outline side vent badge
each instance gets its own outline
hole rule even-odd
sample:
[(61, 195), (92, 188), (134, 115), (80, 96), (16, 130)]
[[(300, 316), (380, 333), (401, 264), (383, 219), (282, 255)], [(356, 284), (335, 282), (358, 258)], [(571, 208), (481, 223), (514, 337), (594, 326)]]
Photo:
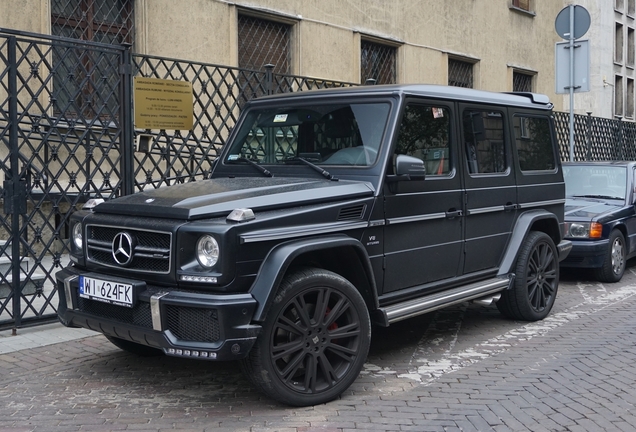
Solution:
[(232, 211), (227, 217), (227, 221), (243, 222), (255, 219), (255, 216), (253, 210), (248, 208), (237, 208)]

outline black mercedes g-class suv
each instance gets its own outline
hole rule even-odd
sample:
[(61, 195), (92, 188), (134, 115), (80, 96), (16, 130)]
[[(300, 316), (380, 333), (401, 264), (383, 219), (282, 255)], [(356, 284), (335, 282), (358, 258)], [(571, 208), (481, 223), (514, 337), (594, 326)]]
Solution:
[(516, 320), (540, 320), (547, 316), (555, 301), (559, 280), (559, 262), (569, 253), (570, 243), (562, 240), (564, 187), (549, 100), (544, 95), (498, 93), (430, 85), (395, 85), (333, 89), (265, 97), (249, 102), (216, 162), (209, 179), (152, 190), (108, 201), (75, 213), (71, 221), (71, 265), (57, 273), (60, 322), (101, 332), (117, 347), (143, 356), (156, 353), (206, 360), (241, 360), (248, 377), (266, 394), (289, 405), (321, 404), (339, 396), (357, 377), (368, 353), (373, 323), (381, 326), (458, 303), (474, 300), (495, 301), (501, 313)]

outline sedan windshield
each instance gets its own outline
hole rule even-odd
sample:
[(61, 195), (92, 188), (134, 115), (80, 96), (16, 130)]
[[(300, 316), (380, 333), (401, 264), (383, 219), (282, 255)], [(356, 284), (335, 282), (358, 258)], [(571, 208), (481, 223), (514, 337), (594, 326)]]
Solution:
[(567, 197), (581, 197), (598, 198), (625, 199), (626, 195), (626, 167), (617, 166), (581, 165), (582, 166), (571, 165), (563, 166)]
[(369, 166), (375, 163), (387, 121), (390, 107), (388, 103), (361, 103), (359, 104), (341, 104), (309, 105), (305, 107), (254, 109), (248, 113), (238, 132), (225, 161), (229, 163), (235, 163), (249, 161), (260, 164), (299, 164), (334, 165)]

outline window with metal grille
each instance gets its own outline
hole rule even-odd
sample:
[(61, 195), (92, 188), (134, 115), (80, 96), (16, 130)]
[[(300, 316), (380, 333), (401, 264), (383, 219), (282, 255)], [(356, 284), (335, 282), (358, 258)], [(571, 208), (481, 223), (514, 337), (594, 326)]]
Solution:
[(467, 88), (473, 88), (473, 63), (468, 62), (455, 59), (449, 59), (448, 64), (448, 85)]
[(528, 11), (531, 11), (531, 0), (512, 0), (512, 4), (514, 7)]
[(290, 74), (291, 70), (290, 46), (291, 42), (291, 26), (285, 24), (245, 15), (239, 15), (238, 24), (238, 66), (242, 68), (260, 70), (267, 64), (274, 64), (274, 73)]
[[(59, 43), (54, 45), (52, 50), (53, 68), (53, 86), (52, 93), (53, 109), (56, 114), (74, 118), (79, 117), (109, 119), (117, 116), (119, 107), (118, 96), (119, 75), (118, 60), (114, 54), (100, 53), (96, 50), (83, 49)], [(51, 22), (53, 35), (82, 40), (109, 44), (134, 43), (134, 17), (133, 0), (51, 0)]]
[(361, 83), (365, 83), (369, 80), (374, 80), (374, 84), (392, 84), (396, 82), (396, 48), (389, 46), (363, 40), (361, 43)]
[(533, 77), (532, 75), (514, 71), (513, 74), (513, 91), (518, 92), (533, 92), (532, 85)]
[(133, 0), (51, 0), (51, 9), (52, 31), (54, 35), (111, 44), (127, 42), (132, 44), (134, 39), (134, 25)]

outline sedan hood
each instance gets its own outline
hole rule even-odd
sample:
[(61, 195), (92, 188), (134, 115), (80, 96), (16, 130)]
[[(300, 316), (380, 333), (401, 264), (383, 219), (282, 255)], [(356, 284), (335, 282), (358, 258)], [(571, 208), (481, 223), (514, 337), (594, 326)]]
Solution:
[(346, 181), (312, 180), (293, 178), (250, 178), (224, 178), (198, 181), (146, 191), (105, 202), (95, 207), (94, 212), (99, 213), (152, 217), (159, 217), (188, 220), (222, 216), (226, 216), (235, 208), (250, 208), (254, 211), (296, 206), (305, 204), (373, 196), (373, 188), (368, 182)]
[(606, 201), (598, 199), (586, 198), (567, 198), (565, 206), (565, 220), (595, 220), (606, 214), (609, 214), (622, 208), (624, 205), (623, 201), (615, 200), (610, 200)]

